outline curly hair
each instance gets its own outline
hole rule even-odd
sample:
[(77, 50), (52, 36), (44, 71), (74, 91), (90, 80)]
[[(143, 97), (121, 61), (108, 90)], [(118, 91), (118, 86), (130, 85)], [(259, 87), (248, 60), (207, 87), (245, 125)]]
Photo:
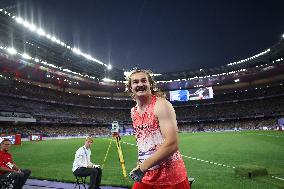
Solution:
[(133, 94), (131, 90), (132, 86), (131, 85), (131, 76), (134, 74), (139, 73), (143, 73), (147, 75), (148, 80), (150, 84), (150, 86), (151, 94), (156, 95), (156, 96), (165, 98), (165, 94), (158, 89), (156, 85), (156, 82), (153, 77), (153, 72), (149, 70), (144, 70), (136, 69), (138, 70), (134, 70), (127, 76), (126, 81), (127, 81), (126, 84), (126, 89), (132, 98), (134, 98)]

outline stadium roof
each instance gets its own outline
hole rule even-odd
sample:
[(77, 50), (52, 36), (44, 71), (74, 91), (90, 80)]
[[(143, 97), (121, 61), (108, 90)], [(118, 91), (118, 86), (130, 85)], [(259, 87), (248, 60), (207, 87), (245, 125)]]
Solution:
[(216, 67), (228, 64), (262, 52), (280, 39), (284, 31), (282, 8), (284, 5), (284, 1), (278, 0), (256, 2), (240, 0), (224, 1), (186, 1), (182, 0), (175, 2), (164, 0), (147, 1), (143, 0), (130, 0), (118, 1), (114, 0), (102, 1), (95, 1), (50, 0), (46, 1), (30, 0), (10, 0), (0, 2), (0, 6), (17, 16), (21, 16), (59, 38), (75, 47), (82, 49), (82, 52), (87, 52), (104, 63), (111, 63), (113, 67), (129, 69), (139, 67), (149, 69), (157, 73), (174, 72), (188, 70), (196, 70)]
[(0, 44), (4, 46), (11, 47), (23, 53), (28, 54), (28, 56), (36, 58), (57, 66), (77, 72), (85, 75), (85, 74), (96, 77), (100, 80), (104, 78), (109, 77), (115, 80), (123, 80), (123, 70), (116, 68), (108, 69), (107, 65), (100, 64), (74, 52), (74, 50), (66, 48), (54, 41), (40, 35), (35, 32), (32, 32), (30, 28), (26, 28), (16, 22), (18, 21), (10, 15), (6, 14), (4, 10), (2, 10), (0, 16)]

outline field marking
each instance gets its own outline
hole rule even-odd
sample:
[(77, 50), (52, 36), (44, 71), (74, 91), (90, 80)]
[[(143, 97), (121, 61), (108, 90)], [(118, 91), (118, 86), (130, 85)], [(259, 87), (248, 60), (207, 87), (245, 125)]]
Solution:
[(206, 160), (205, 160), (198, 158), (193, 157), (184, 155), (181, 156), (183, 157), (194, 160), (207, 163), (219, 166), (228, 167), (226, 168), (231, 168), (235, 169), (235, 167), (233, 166), (231, 166), (219, 163)]
[(262, 134), (258, 134), (256, 135), (265, 136), (274, 137), (279, 138), (283, 138), (284, 136), (274, 135)]
[(263, 134), (247, 133), (248, 134), (254, 135), (265, 136), (279, 138), (284, 138), (284, 136), (277, 135)]
[[(193, 157), (180, 154), (183, 156), (181, 157), (183, 157), (194, 160), (207, 163), (212, 164), (219, 166), (228, 167), (226, 168), (231, 168), (235, 169), (235, 167), (233, 166), (231, 166), (219, 163), (213, 162), (206, 160), (205, 160), (198, 158)], [(137, 145), (127, 142), (121, 142), (123, 143), (134, 146), (135, 146)]]
[[(206, 160), (205, 160), (198, 158), (185, 155), (180, 154), (183, 156), (181, 157), (183, 157), (194, 160), (207, 163), (215, 165), (224, 167), (236, 169), (235, 168), (234, 166), (230, 166), (225, 164), (218, 163)], [(274, 176), (270, 176), (273, 178), (284, 181), (284, 178)], [(137, 146), (135, 144), (127, 142), (123, 142), (122, 140), (122, 143), (133, 146)], [(265, 135), (265, 136), (269, 136), (268, 135)], [(273, 135), (269, 135), (270, 136), (271, 136)], [(275, 137), (274, 135), (273, 137)]]
[(284, 178), (273, 176), (270, 177), (284, 181)]
[[(225, 164), (218, 163), (206, 160), (205, 160), (198, 158), (193, 157), (185, 155), (182, 155), (182, 157), (183, 157), (194, 160), (207, 163), (215, 165), (224, 167), (231, 168), (235, 169), (235, 168), (234, 166), (230, 166)], [(274, 176), (270, 176), (273, 178), (284, 181), (284, 178)], [(134, 146), (135, 146), (137, 145), (127, 142), (121, 142), (123, 143)]]

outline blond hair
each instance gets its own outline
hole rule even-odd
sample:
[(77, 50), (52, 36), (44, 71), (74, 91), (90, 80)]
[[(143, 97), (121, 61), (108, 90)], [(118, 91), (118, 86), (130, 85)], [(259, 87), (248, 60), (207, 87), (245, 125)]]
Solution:
[(149, 70), (142, 70), (136, 69), (138, 70), (134, 70), (127, 76), (126, 80), (127, 80), (126, 84), (126, 88), (131, 97), (134, 98), (133, 94), (131, 90), (132, 86), (131, 85), (131, 76), (137, 73), (142, 73), (146, 74), (147, 77), (150, 84), (150, 86), (151, 94), (155, 95), (159, 97), (165, 98), (165, 94), (158, 89), (156, 85), (156, 82), (153, 77), (153, 72)]
[(87, 136), (85, 140), (86, 141), (91, 141), (93, 144), (93, 138), (89, 136)]

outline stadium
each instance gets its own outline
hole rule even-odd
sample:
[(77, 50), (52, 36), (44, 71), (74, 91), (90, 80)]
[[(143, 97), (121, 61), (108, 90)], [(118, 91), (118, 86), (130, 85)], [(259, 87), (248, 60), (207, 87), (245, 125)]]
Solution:
[[(103, 166), (102, 188), (109, 186), (131, 188), (133, 181), (123, 176), (116, 146), (111, 146), (108, 155), (107, 150), (112, 139), (111, 128), (114, 121), (118, 122), (120, 127), (121, 143), (127, 174), (136, 166), (137, 152), (136, 143), (133, 133), (130, 109), (136, 104), (126, 91), (125, 70), (106, 64), (39, 28), (28, 21), (5, 10), (0, 8), (0, 132), (2, 138), (11, 137), (18, 145), (14, 145), (11, 151), (17, 164), (32, 169), (31, 179), (42, 181), (52, 181), (69, 184), (66, 188), (74, 188), (75, 179), (71, 171), (74, 153), (86, 136), (95, 136), (92, 160)], [(284, 187), (284, 35), (279, 40), (263, 51), (246, 58), (217, 67), (187, 71), (160, 73), (154, 73), (154, 77), (157, 82), (157, 87), (163, 91), (171, 102), (176, 112), (179, 131), (180, 148), (189, 176), (195, 178), (192, 188), (245, 188), (268, 188), (275, 189)], [(25, 188), (63, 188), (59, 187), (37, 186), (30, 181)], [(258, 174), (259, 169), (265, 169), (265, 174)]]

